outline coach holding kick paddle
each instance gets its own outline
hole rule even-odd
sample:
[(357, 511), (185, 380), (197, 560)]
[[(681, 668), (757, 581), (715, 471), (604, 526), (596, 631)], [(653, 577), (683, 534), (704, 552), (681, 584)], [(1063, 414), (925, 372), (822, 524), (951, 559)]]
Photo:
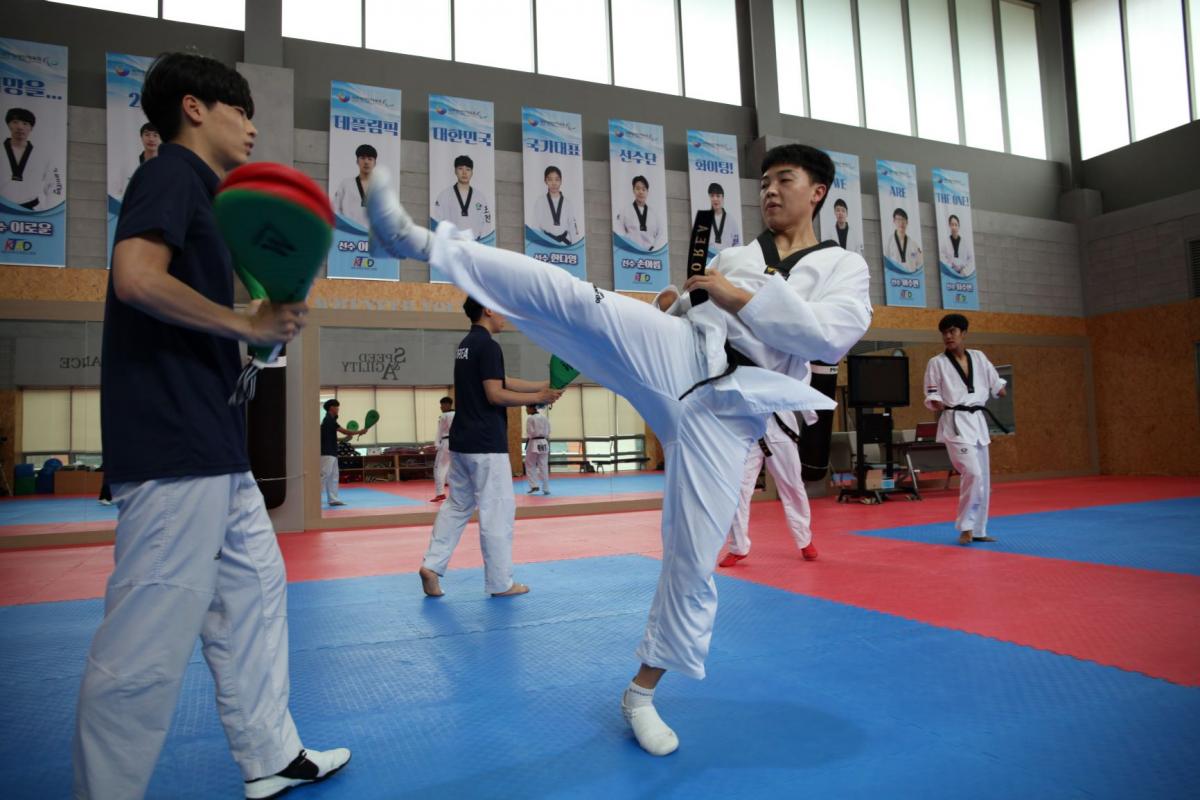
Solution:
[[(250, 121), (254, 105), (245, 78), (219, 61), (177, 52), (160, 56), (146, 73), (142, 107), (167, 143), (131, 177), (117, 226), (104, 323), (101, 409), (106, 472), (119, 511), (114, 568), (106, 589), (104, 619), (92, 643), (81, 688), (74, 748), (74, 796), (93, 798), (136, 798), (144, 796), (167, 732), (197, 635), (216, 684), (217, 706), (248, 798), (270, 798), (293, 786), (326, 778), (350, 760), (349, 750), (306, 751), (289, 712), (288, 643), (285, 570), (275, 534), (248, 462), (243, 408), (228, 403), (242, 368), (237, 340), (268, 349), (292, 339), (305, 323), (306, 304), (260, 302), (249, 315), (234, 312), (233, 260), (212, 205), (220, 179), (248, 160), (257, 131)], [(312, 221), (278, 226), (259, 242), (296, 256), (305, 233), (321, 238), (326, 210), (289, 199), (304, 180), (294, 176), (241, 190), (263, 195), (259, 219)]]

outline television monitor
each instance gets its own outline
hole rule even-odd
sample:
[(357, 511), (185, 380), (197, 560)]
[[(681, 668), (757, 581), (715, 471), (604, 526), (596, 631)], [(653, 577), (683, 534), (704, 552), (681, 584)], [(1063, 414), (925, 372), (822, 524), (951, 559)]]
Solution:
[(910, 405), (908, 356), (872, 356), (852, 355), (847, 357), (848, 371), (848, 405), (853, 408), (904, 407)]

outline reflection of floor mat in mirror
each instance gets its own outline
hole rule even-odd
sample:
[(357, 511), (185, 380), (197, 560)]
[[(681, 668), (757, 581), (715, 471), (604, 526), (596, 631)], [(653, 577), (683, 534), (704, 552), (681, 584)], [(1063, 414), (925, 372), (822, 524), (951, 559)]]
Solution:
[(101, 505), (95, 497), (56, 497), (47, 495), (43, 496), (8, 498), (0, 500), (0, 527), (16, 525), (35, 525), (57, 523), (75, 523), (104, 521), (113, 523), (117, 518), (117, 507)]
[[(425, 600), (413, 574), (290, 584), (292, 710), (306, 747), (350, 746), (355, 758), (339, 777), (302, 791), (313, 798), (489, 797), (622, 798), (836, 797), (841, 798), (1186, 797), (1199, 787), (1200, 691), (1081, 660), (718, 576), (721, 602), (706, 681), (668, 675), (657, 695), (659, 709), (681, 736), (681, 750), (662, 760), (640, 752), (621, 720), (618, 697), (636, 666), (633, 654), (659, 572), (659, 563), (636, 555), (519, 565), (515, 576), (533, 586), (531, 596), (499, 601), (484, 596), (481, 569), (452, 570), (443, 581), (447, 597)], [(74, 706), (86, 648), (101, 615), (101, 601), (91, 600), (0, 608), (0, 673), (5, 676), (5, 702), (0, 709), (0, 750), (21, 756), (0, 760), (0, 780), (10, 798), (67, 796)], [(242, 785), (217, 718), (210, 675), (197, 652), (189, 665), (173, 725), (147, 796), (182, 798), (237, 797)]]
[[(401, 506), (408, 507), (426, 505), (424, 502), (368, 485), (358, 484), (341, 484), (338, 489), (339, 499), (347, 505), (337, 508), (341, 511), (348, 511), (357, 508), (385, 508)], [(331, 508), (326, 497), (322, 494), (322, 508), (327, 510)]]

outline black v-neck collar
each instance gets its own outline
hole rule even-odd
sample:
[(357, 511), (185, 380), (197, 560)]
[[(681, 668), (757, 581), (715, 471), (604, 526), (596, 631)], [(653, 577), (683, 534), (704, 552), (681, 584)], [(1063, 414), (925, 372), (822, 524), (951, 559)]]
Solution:
[(974, 392), (974, 365), (969, 350), (965, 351), (968, 363), (967, 370), (965, 373), (955, 357), (947, 350), (944, 354), (950, 362), (956, 372), (963, 381), (966, 386), (969, 394)]
[(768, 272), (779, 272), (786, 278), (790, 274), (790, 270), (804, 257), (814, 252), (832, 247), (838, 247), (837, 241), (826, 240), (808, 248), (792, 253), (786, 258), (781, 260), (774, 240), (774, 236), (770, 229), (766, 229), (756, 238), (762, 252)]

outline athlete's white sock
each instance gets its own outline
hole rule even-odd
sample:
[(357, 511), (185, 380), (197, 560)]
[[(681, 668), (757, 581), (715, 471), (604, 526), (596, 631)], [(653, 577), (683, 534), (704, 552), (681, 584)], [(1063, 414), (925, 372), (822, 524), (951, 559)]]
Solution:
[(622, 697), (622, 713), (631, 727), (640, 746), (649, 753), (656, 756), (665, 756), (675, 751), (679, 744), (676, 734), (660, 717), (653, 705), (654, 689), (648, 689), (631, 682)]
[(395, 188), (392, 184), (390, 171), (383, 167), (377, 167), (372, 175), (368, 197), (368, 215), (370, 222), (372, 247), (382, 247), (387, 254), (399, 258), (414, 258), (428, 262), (433, 239), (432, 232), (414, 222), (399, 202)]

